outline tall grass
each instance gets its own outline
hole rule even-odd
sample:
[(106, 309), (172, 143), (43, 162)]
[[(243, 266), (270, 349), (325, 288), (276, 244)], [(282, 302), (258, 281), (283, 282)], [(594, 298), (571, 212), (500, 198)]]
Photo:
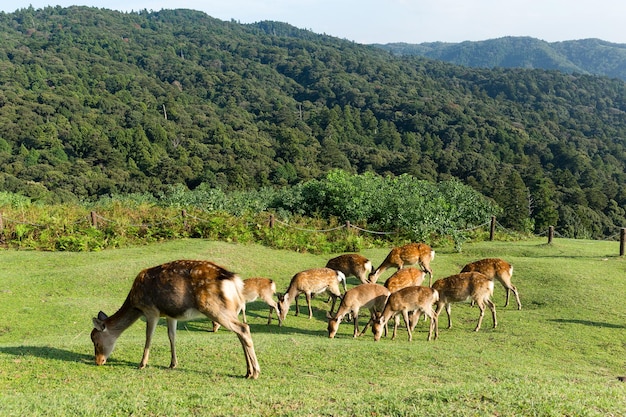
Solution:
[[(427, 325), (421, 321), (411, 343), (402, 327), (396, 340), (373, 341), (371, 334), (353, 340), (351, 324), (342, 324), (336, 339), (328, 339), (326, 329), (326, 296), (314, 298), (314, 319), (293, 315), (293, 306), (282, 327), (266, 324), (268, 307), (260, 301), (248, 305), (247, 313), (262, 371), (258, 381), (244, 380), (245, 366), (242, 349), (234, 334), (224, 330), (214, 334), (207, 319), (179, 324), (178, 348), (179, 368), (169, 371), (169, 348), (164, 324), (158, 327), (148, 368), (138, 370), (145, 334), (144, 322), (135, 323), (121, 337), (107, 365), (98, 368), (93, 363), (93, 348), (89, 338), (91, 319), (100, 309), (110, 314), (120, 307), (137, 272), (146, 267), (179, 258), (210, 259), (240, 273), (244, 278), (255, 275), (271, 277), (283, 291), (296, 271), (324, 265), (329, 256), (270, 249), (254, 244), (237, 244), (188, 239), (144, 246), (96, 252), (60, 252), (0, 251), (0, 416), (164, 416), (299, 415), (383, 416), (434, 415), (471, 416), (626, 416), (626, 385), (616, 378), (626, 374), (626, 260), (617, 256), (616, 243), (558, 239), (550, 246), (541, 241), (465, 243), (462, 252), (436, 247), (437, 255), (432, 265), (436, 279), (457, 272), (468, 261), (488, 256), (502, 256), (515, 266), (513, 281), (519, 290), (524, 309), (517, 311), (514, 304), (504, 309), (504, 289), (496, 283), (495, 296), (499, 325), (494, 331), (488, 314), (479, 333), (472, 332), (479, 312), (465, 303), (452, 306), (454, 327), (446, 330), (443, 316), (438, 340), (426, 343)], [(366, 249), (361, 252), (376, 264), (383, 260), (388, 249)]]

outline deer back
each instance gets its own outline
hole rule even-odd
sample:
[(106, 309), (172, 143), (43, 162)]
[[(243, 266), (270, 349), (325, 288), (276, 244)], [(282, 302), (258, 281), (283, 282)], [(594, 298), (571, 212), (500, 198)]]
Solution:
[(276, 292), (276, 285), (274, 281), (270, 279), (262, 277), (253, 277), (244, 280), (243, 297), (244, 295), (245, 302), (250, 302), (254, 301), (259, 297), (263, 299), (271, 298)]
[(497, 278), (499, 280), (510, 281), (513, 271), (512, 265), (508, 262), (499, 258), (487, 258), (471, 262), (464, 266), (461, 272), (479, 272), (485, 275), (491, 279)]
[(365, 257), (359, 254), (344, 254), (331, 259), (327, 262), (326, 267), (335, 270), (341, 271), (346, 277), (350, 276), (354, 276), (358, 278), (364, 283), (368, 275), (372, 270), (372, 262)]
[(397, 271), (390, 277), (387, 280), (383, 285), (392, 293), (406, 287), (413, 286), (421, 285), (425, 277), (425, 272), (417, 268), (412, 267), (408, 268), (404, 268)]
[(464, 272), (438, 280), (433, 283), (432, 288), (436, 289), (439, 293), (440, 302), (446, 303), (464, 301), (470, 298), (475, 299), (480, 296), (493, 294), (493, 282), (490, 278), (483, 274), (478, 272)]

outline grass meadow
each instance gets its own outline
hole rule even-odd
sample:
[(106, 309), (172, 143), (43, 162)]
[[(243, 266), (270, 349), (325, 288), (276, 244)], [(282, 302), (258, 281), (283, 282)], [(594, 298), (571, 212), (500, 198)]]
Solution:
[[(106, 366), (95, 367), (90, 337), (91, 319), (100, 309), (110, 315), (121, 306), (137, 273), (144, 268), (176, 259), (210, 259), (246, 277), (265, 276), (275, 280), (280, 292), (285, 290), (294, 272), (324, 265), (331, 256), (273, 250), (260, 246), (187, 239), (146, 246), (84, 253), (0, 250), (0, 416), (408, 416), (431, 415), (468, 416), (626, 416), (626, 383), (617, 379), (626, 375), (626, 259), (620, 256), (617, 242), (556, 239), (551, 246), (539, 239), (514, 242), (465, 243), (460, 254), (449, 248), (438, 248), (432, 265), (436, 279), (455, 273), (467, 262), (485, 257), (502, 257), (514, 265), (513, 283), (519, 288), (523, 308), (518, 312), (514, 301), (504, 309), (504, 290), (497, 282), (494, 296), (499, 322), (496, 330), (487, 311), (481, 331), (473, 332), (479, 310), (468, 303), (452, 305), (454, 327), (448, 330), (445, 314), (441, 317), (439, 340), (426, 342), (427, 323), (419, 322), (412, 342), (408, 342), (406, 329), (400, 327), (397, 339), (374, 342), (371, 333), (353, 340), (351, 323), (343, 323), (335, 339), (327, 338), (326, 296), (314, 298), (314, 318), (310, 321), (305, 314), (294, 317), (294, 304), (282, 327), (266, 324), (268, 309), (262, 301), (248, 304), (247, 314), (262, 372), (258, 380), (246, 380), (242, 347), (234, 334), (223, 329), (213, 334), (208, 319), (179, 324), (177, 343), (179, 367), (169, 370), (169, 348), (164, 320), (156, 331), (148, 367), (138, 371), (145, 335), (145, 324), (139, 320), (122, 335)], [(366, 249), (362, 253), (378, 265), (389, 249)], [(382, 282), (394, 271), (388, 270), (378, 282)], [(356, 285), (355, 277), (348, 279), (349, 287)], [(361, 327), (367, 319), (362, 311)]]

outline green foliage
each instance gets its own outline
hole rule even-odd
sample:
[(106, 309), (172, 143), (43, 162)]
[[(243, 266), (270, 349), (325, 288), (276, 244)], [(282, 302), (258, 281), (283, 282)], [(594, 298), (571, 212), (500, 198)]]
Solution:
[[(335, 169), (324, 180), (312, 180), (298, 186), (245, 192), (240, 191), (227, 193), (202, 185), (191, 191), (179, 186), (171, 187), (158, 199), (148, 194), (134, 194), (116, 197), (107, 197), (83, 206), (59, 205), (36, 205), (25, 209), (11, 204), (12, 199), (5, 195), (6, 204), (0, 206), (7, 218), (3, 241), (10, 246), (38, 248), (48, 250), (93, 250), (188, 237), (204, 238), (234, 242), (261, 242), (271, 247), (310, 252), (325, 252), (357, 251), (375, 240), (375, 236), (361, 236), (350, 229), (343, 230), (348, 222), (375, 235), (381, 233), (390, 240), (430, 241), (451, 236), (458, 247), (466, 238), (466, 229), (482, 225), (499, 212), (497, 207), (471, 188), (453, 180), (435, 184), (418, 180), (408, 175), (383, 178), (372, 174), (354, 175)], [(268, 224), (270, 212), (283, 224), (271, 229)]]
[[(152, 196), (167, 206), (206, 205), (206, 209), (241, 214), (248, 209), (258, 212), (274, 194), (273, 187), (286, 187), (316, 181), (339, 169), (351, 174), (375, 173), (386, 178), (400, 178), (404, 175), (438, 184), (456, 179), (503, 205), (512, 205), (502, 213), (506, 226), (521, 232), (543, 232), (548, 225), (558, 225), (563, 235), (574, 236), (579, 206), (591, 209), (593, 224), (586, 228), (592, 237), (607, 237), (626, 224), (626, 138), (626, 85), (621, 80), (543, 70), (462, 67), (416, 57), (398, 58), (382, 50), (272, 22), (245, 25), (217, 20), (194, 10), (145, 11), (126, 13), (87, 7), (22, 9), (0, 16), (0, 191), (28, 196), (33, 202), (59, 204), (97, 201), (110, 196)], [(436, 232), (456, 227), (428, 217), (427, 209), (391, 207), (403, 193), (412, 191), (399, 182), (400, 189), (369, 202), (353, 194), (354, 204), (341, 208), (341, 190), (327, 190), (330, 208), (340, 219), (378, 212), (375, 224), (413, 229), (413, 237), (425, 237), (432, 231), (412, 220), (437, 223)], [(285, 214), (297, 213), (303, 196), (283, 195)], [(500, 180), (510, 179), (514, 198), (507, 201)], [(373, 186), (373, 179), (365, 177), (344, 186)], [(451, 213), (455, 207), (441, 207), (435, 199), (429, 209)], [(250, 207), (250, 190), (258, 190), (255, 207)], [(315, 194), (314, 184), (301, 191)], [(240, 200), (229, 194), (244, 191)], [(151, 236), (160, 240), (161, 231)]]

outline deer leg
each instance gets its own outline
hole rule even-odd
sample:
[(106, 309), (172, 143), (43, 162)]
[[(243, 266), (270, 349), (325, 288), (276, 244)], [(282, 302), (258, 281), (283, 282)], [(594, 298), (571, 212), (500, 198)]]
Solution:
[(476, 332), (478, 332), (481, 326), (484, 315), (485, 306), (483, 300), (479, 300), (478, 302), (477, 300), (478, 309), (479, 307), (480, 313), (478, 323), (475, 329)]
[[(309, 319), (313, 318), (312, 317), (312, 310), (311, 303), (312, 295), (309, 293), (305, 293), (307, 303), (308, 307), (309, 315)], [(331, 310), (331, 316), (332, 314), (332, 308)]]
[(487, 299), (486, 302), (492, 312), (493, 324), (493, 328), (495, 329), (497, 325), (496, 311), (495, 304), (489, 299)]
[(176, 352), (175, 344), (177, 325), (177, 320), (169, 317), (166, 319), (167, 321), (168, 336), (170, 343), (171, 359), (170, 368), (175, 368), (178, 364)]
[(520, 300), (518, 292), (515, 286), (512, 285), (511, 287), (511, 291), (513, 291), (514, 295), (515, 295), (517, 304), (518, 306), (518, 310), (521, 310), (522, 306)]
[(295, 296), (295, 316), (298, 316), (299, 312), (299, 307), (298, 302), (299, 294)]
[(445, 307), (448, 319), (448, 328), (449, 330), (452, 326), (451, 317), (451, 303), (447, 303)]
[(243, 323), (247, 323), (246, 311), (246, 307), (244, 302), (241, 306), (241, 310), (243, 321)]
[(159, 314), (150, 317), (146, 316), (146, 337), (143, 355), (139, 366), (139, 370), (145, 368), (148, 362), (149, 358), (149, 352), (152, 338), (156, 328), (159, 318)]
[(223, 311), (213, 312), (216, 314), (209, 314), (218, 322), (227, 329), (232, 331), (237, 334), (243, 348), (246, 361), (247, 369), (246, 378), (253, 379), (257, 379), (260, 373), (260, 367), (256, 355), (249, 327), (247, 324), (240, 322), (232, 311), (224, 310)]
[(399, 317), (400, 316), (396, 315), (394, 317), (394, 328), (391, 340), (394, 340), (396, 336), (397, 332), (397, 329), (399, 325)]
[(408, 312), (407, 310), (403, 310), (402, 312), (404, 321), (406, 326), (409, 338), (409, 339), (407, 340), (412, 341), (412, 336), (411, 325)]
[(358, 316), (359, 310), (357, 309), (352, 311), (354, 325), (354, 329), (353, 336), (354, 338), (358, 337), (359, 333), (358, 324)]

